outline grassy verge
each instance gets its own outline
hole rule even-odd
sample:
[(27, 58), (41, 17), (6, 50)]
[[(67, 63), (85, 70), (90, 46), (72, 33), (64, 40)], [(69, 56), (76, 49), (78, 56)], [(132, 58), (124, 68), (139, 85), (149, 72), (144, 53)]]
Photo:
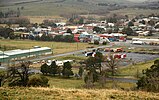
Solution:
[(84, 83), (84, 81), (83, 80), (79, 80), (74, 78), (66, 79), (59, 77), (55, 77), (47, 76), (47, 77), (49, 80), (49, 84), (50, 86), (48, 87), (53, 88), (53, 87), (60, 88), (66, 88), (64, 89), (73, 88), (80, 88), (84, 87), (82, 86)]
[(149, 68), (152, 66), (154, 61), (153, 60), (151, 61), (147, 61), (146, 63), (144, 62), (139, 63), (135, 65), (129, 65), (128, 67), (120, 68), (118, 72), (119, 74), (118, 75), (122, 77), (134, 77), (132, 78), (139, 76), (143, 75), (142, 74), (142, 70)]

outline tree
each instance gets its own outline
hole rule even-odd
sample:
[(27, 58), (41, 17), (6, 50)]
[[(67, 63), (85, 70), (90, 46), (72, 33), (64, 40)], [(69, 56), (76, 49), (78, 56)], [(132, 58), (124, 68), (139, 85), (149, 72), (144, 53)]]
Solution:
[(46, 33), (44, 34), (40, 37), (41, 42), (42, 41), (49, 41), (53, 40), (53, 38), (47, 34)]
[(0, 36), (5, 38), (9, 38), (10, 36), (11, 34), (11, 37), (14, 32), (12, 29), (8, 28), (2, 28), (4, 27), (0, 28)]
[(134, 24), (131, 20), (128, 24), (128, 26), (134, 26)]
[(72, 74), (73, 76), (72, 66), (70, 62), (65, 62), (63, 68), (62, 73), (64, 77), (69, 78)]
[(93, 32), (94, 31), (98, 33), (102, 33), (100, 32), (104, 31), (104, 29), (99, 27), (94, 26), (96, 27), (93, 28)]
[(55, 61), (53, 61), (50, 66), (50, 71), (51, 69), (50, 74), (53, 74), (55, 76), (57, 73), (58, 75), (59, 66), (57, 66)]
[(158, 59), (156, 60), (155, 60), (153, 65), (148, 69), (144, 70), (143, 71), (144, 76), (143, 76), (138, 80), (137, 84), (137, 88), (140, 89), (153, 92), (159, 92), (159, 59)]
[(117, 66), (120, 61), (121, 60), (113, 56), (113, 54), (108, 55), (110, 56), (105, 56), (104, 58), (104, 62), (107, 68), (107, 71), (111, 73), (111, 76), (114, 76), (117, 71), (116, 69), (119, 67)]
[(8, 68), (7, 76), (9, 80), (9, 86), (27, 86), (27, 83), (29, 79), (29, 70), (30, 62), (23, 62), (19, 65), (21, 66), (16, 67), (12, 67)]
[(115, 73), (116, 74), (118, 66), (117, 66), (121, 60), (113, 56), (115, 55), (111, 54), (109, 56), (105, 56), (103, 60), (103, 64), (107, 65), (106, 66), (105, 70), (102, 72), (105, 73), (105, 71), (108, 72), (110, 72), (113, 80), (113, 88), (116, 87), (115, 82), (116, 84), (114, 77)]
[(63, 41), (66, 42), (74, 42), (74, 35), (67, 35), (62, 38), (64, 38)]
[(53, 20), (44, 20), (43, 23), (45, 26), (50, 26), (56, 28), (57, 26), (54, 22)]
[(2, 83), (5, 79), (5, 72), (0, 72), (0, 88), (2, 85)]
[(67, 34), (68, 33), (72, 34), (72, 31), (69, 27), (67, 30)]
[(93, 83), (98, 81), (99, 77), (99, 76), (101, 73), (101, 64), (103, 57), (103, 55), (99, 52), (97, 52), (95, 56), (96, 57), (90, 57), (86, 60), (84, 61), (86, 62), (84, 62), (86, 66), (85, 65), (85, 70), (87, 73), (84, 78), (84, 80), (86, 84), (87, 87), (91, 87), (93, 84)]
[(145, 20), (140, 21), (138, 22), (141, 23), (145, 25), (146, 24)]
[(81, 66), (80, 65), (78, 73), (81, 78), (84, 71), (83, 67)]
[(132, 29), (129, 27), (124, 27), (122, 31), (123, 33), (128, 35), (129, 36), (135, 35), (132, 33), (134, 33)]
[(63, 40), (63, 36), (61, 35), (55, 35), (55, 36), (53, 40), (58, 42)]
[(117, 18), (113, 17), (109, 17), (111, 18), (107, 18), (107, 22), (110, 23), (117, 23)]
[(42, 73), (48, 75), (46, 74), (50, 73), (50, 67), (45, 63), (41, 66), (41, 70), (40, 70)]
[(10, 39), (15, 39), (17, 37), (13, 34), (15, 33), (10, 33), (9, 36)]
[(152, 20), (148, 21), (148, 24), (152, 26), (156, 25), (154, 24), (156, 23)]
[(78, 24), (83, 24), (84, 23), (84, 19), (82, 18), (80, 18)]

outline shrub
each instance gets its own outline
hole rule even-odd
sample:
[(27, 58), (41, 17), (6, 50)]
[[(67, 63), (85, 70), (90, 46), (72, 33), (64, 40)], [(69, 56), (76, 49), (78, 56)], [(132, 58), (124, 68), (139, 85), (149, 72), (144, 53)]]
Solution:
[(101, 44), (106, 45), (108, 43), (105, 41)]
[(94, 43), (95, 45), (99, 45), (99, 41), (95, 40)]
[(140, 89), (153, 92), (159, 92), (159, 59), (158, 59), (154, 61), (154, 65), (151, 66), (150, 69), (147, 69), (143, 71), (144, 76), (139, 79), (137, 83), (137, 88)]
[(33, 87), (40, 86), (44, 87), (48, 86), (48, 81), (49, 81), (45, 76), (39, 75), (33, 75), (29, 77), (28, 86), (35, 86)]

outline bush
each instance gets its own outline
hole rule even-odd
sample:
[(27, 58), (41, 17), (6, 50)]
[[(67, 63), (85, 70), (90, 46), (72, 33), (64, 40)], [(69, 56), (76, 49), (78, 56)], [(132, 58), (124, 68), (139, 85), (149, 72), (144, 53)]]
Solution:
[(29, 77), (28, 86), (32, 86), (36, 87), (37, 85), (37, 87), (40, 86), (44, 87), (48, 86), (48, 81), (49, 81), (45, 76), (39, 75), (33, 75)]
[(153, 92), (159, 92), (159, 59), (158, 59), (154, 61), (154, 65), (151, 66), (150, 69), (147, 69), (143, 71), (144, 76), (139, 79), (137, 83), (137, 88), (140, 89)]
[(99, 45), (99, 41), (95, 40), (94, 43), (95, 45)]
[(101, 44), (106, 45), (107, 45), (107, 42), (105, 41)]

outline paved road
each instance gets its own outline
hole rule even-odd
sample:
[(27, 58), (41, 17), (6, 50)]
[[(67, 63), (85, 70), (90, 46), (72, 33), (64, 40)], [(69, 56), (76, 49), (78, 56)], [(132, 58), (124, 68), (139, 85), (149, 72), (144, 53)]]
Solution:
[[(68, 55), (78, 54), (78, 53), (81, 53), (86, 51), (91, 51), (91, 50), (97, 49), (97, 48), (107, 48), (107, 47), (111, 47), (112, 45), (111, 44), (110, 45), (106, 45), (106, 46), (100, 46), (95, 48), (88, 48), (88, 49), (84, 49), (84, 50), (71, 51), (73, 52), (63, 53), (63, 54), (58, 54), (58, 55), (51, 55), (51, 56), (46, 56), (44, 57), (44, 56), (43, 57), (39, 57), (39, 58), (33, 58), (33, 59), (28, 60), (28, 61), (34, 62), (34, 61), (47, 60), (47, 59), (51, 59), (56, 57), (61, 57), (61, 56), (68, 56)], [(6, 69), (7, 68), (7, 64), (4, 64), (2, 66), (0, 66), (0, 69)], [(16, 61), (16, 62), (11, 62), (11, 64), (16, 64), (19, 63), (19, 61)], [(27, 60), (26, 60), (27, 61)]]
[[(114, 78), (115, 81), (125, 82), (130, 83), (137, 83), (137, 80), (129, 78)], [(113, 80), (113, 78), (106, 78), (109, 80)]]

